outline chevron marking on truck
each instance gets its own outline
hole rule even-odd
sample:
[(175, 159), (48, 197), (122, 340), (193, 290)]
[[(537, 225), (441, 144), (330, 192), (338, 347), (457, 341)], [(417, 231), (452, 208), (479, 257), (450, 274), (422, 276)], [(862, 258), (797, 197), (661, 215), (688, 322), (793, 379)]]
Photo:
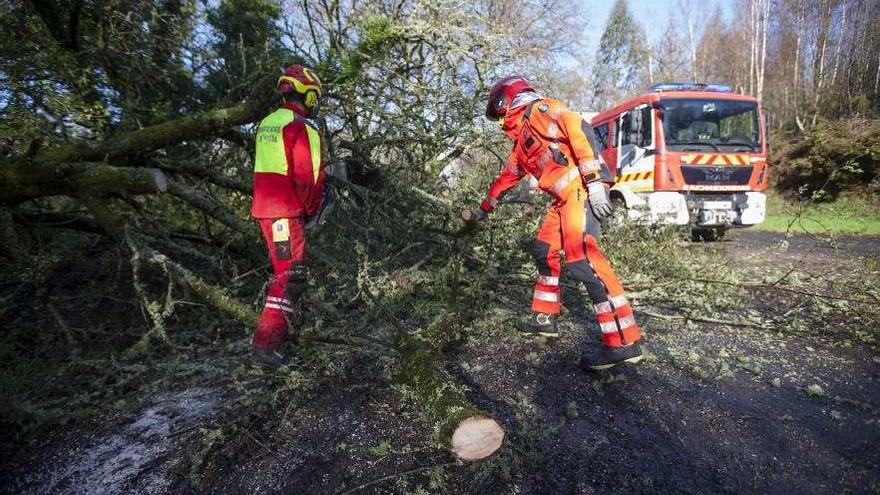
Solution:
[(748, 155), (740, 154), (693, 154), (691, 155), (682, 155), (681, 160), (682, 162), (693, 165), (748, 165), (750, 162)]
[(654, 175), (654, 171), (646, 171), (644, 172), (636, 172), (623, 174), (617, 177), (615, 180), (616, 183), (635, 181), (642, 180), (652, 179)]

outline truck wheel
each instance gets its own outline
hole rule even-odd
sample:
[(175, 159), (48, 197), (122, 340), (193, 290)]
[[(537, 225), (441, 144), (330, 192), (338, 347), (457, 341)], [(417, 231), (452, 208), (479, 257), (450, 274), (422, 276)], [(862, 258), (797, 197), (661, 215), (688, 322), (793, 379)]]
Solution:
[(715, 228), (708, 228), (704, 227), (702, 228), (693, 228), (691, 232), (692, 240), (695, 242), (713, 242), (721, 240), (724, 236), (727, 230), (725, 227)]

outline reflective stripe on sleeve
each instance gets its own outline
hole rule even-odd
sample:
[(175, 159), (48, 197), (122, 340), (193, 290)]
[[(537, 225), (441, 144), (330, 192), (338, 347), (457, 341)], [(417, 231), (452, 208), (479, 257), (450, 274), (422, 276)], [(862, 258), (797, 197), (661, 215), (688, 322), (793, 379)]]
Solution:
[(599, 160), (594, 158), (578, 165), (579, 170), (581, 175), (586, 175), (593, 172), (599, 171), (601, 167)]
[(553, 286), (559, 286), (559, 277), (539, 275), (537, 279), (537, 283), (544, 285)]
[(543, 291), (539, 290), (535, 290), (533, 294), (533, 298), (537, 300), (545, 301), (550, 302), (559, 302), (559, 294), (557, 293)]
[(498, 199), (487, 195), (486, 200), (491, 207), (494, 208), (498, 205)]
[(612, 312), (612, 308), (610, 303), (607, 301), (599, 303), (598, 303), (594, 305), (595, 311), (597, 314), (610, 313)]
[(562, 178), (557, 181), (553, 188), (554, 193), (558, 195), (574, 180), (580, 178), (580, 172), (576, 167), (571, 167)]

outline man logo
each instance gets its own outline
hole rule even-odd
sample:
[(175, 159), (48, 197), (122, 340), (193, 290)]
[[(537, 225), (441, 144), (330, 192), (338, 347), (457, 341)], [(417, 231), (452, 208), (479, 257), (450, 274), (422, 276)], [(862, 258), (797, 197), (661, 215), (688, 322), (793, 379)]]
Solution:
[(716, 166), (709, 169), (705, 170), (705, 176), (707, 181), (716, 182), (727, 182), (731, 180), (732, 171), (726, 170), (724, 166)]

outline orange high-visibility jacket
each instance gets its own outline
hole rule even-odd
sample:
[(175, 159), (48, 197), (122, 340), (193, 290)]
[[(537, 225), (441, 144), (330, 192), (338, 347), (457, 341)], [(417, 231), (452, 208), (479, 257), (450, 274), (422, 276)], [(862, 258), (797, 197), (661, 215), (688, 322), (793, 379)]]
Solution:
[(579, 114), (570, 110), (558, 100), (543, 98), (509, 111), (505, 118), (522, 120), (506, 166), (491, 184), (488, 194), (481, 204), (481, 209), (487, 213), (493, 210), (502, 194), (511, 188), (527, 174), (537, 178), (539, 188), (558, 200), (563, 199), (574, 187), (581, 187), (582, 176), (595, 177), (605, 181), (613, 180), (608, 170), (598, 157), (600, 150), (594, 150), (595, 138), (591, 127)]

